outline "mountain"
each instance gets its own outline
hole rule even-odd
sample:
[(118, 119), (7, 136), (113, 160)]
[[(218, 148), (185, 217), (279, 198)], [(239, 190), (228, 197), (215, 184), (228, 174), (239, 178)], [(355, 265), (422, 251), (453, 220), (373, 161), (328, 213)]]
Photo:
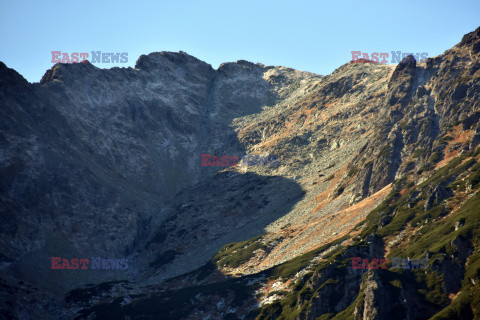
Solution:
[[(40, 83), (29, 84), (21, 75), (0, 62), (0, 234), (1, 315), (7, 319), (409, 319), (480, 319), (479, 193), (480, 177), (480, 27), (442, 55), (418, 62), (410, 55), (396, 65), (348, 62), (327, 76), (244, 61), (223, 64), (217, 69), (183, 52), (163, 52), (140, 56), (134, 68), (99, 69), (89, 63), (57, 64), (46, 72)], [(53, 259), (90, 259), (90, 269), (52, 270)], [(275, 160), (275, 164), (249, 162), (246, 155)], [(206, 154), (220, 158), (216, 166), (204, 166)], [(108, 267), (92, 268), (98, 256)], [(118, 268), (111, 261), (128, 261), (128, 267)], [(227, 166), (218, 165), (224, 155), (231, 161)], [(239, 165), (231, 165), (236, 156)]]

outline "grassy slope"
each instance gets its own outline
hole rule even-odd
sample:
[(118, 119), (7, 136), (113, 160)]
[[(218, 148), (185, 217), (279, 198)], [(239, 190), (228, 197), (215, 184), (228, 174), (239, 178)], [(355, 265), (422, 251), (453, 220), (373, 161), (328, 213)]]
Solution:
[[(410, 231), (414, 228), (418, 231), (396, 246), (392, 247), (388, 257), (398, 257), (421, 258), (428, 251), (432, 257), (428, 261), (441, 260), (446, 256), (457, 257), (457, 248), (453, 243), (455, 239), (460, 238), (467, 241), (475, 248), (467, 260), (461, 291), (452, 302), (443, 288), (444, 284), (443, 279), (444, 275), (434, 268), (426, 272), (422, 270), (392, 271), (382, 270), (383, 276), (400, 288), (408, 282), (414, 285), (420, 294), (424, 304), (431, 309), (426, 311), (425, 316), (433, 310), (440, 311), (431, 319), (459, 319), (480, 318), (480, 288), (478, 282), (480, 278), (480, 255), (478, 251), (480, 238), (480, 193), (476, 192), (479, 186), (480, 165), (476, 162), (480, 149), (475, 152), (469, 152), (450, 161), (448, 165), (431, 173), (429, 178), (417, 186), (404, 180), (397, 181), (396, 187), (383, 203), (368, 215), (362, 234), (350, 246), (361, 245), (367, 236), (373, 233), (383, 237), (384, 241), (397, 235), (408, 226)], [(285, 299), (263, 307), (257, 319), (294, 319), (299, 317), (300, 313), (310, 307), (310, 303), (321, 293), (321, 289), (312, 290), (306, 283), (330, 264), (336, 264), (339, 268), (336, 279), (329, 279), (330, 283), (342, 280), (343, 274), (340, 267), (347, 267), (341, 258), (342, 248), (338, 248), (336, 253), (318, 265), (316, 270), (307, 274), (292, 286), (290, 293), (286, 295)], [(452, 208), (448, 205), (453, 196), (427, 211), (422, 208), (429, 187), (444, 185), (456, 193), (471, 188), (471, 192), (463, 193), (463, 205), (451, 215)], [(291, 276), (306, 266), (310, 260), (325, 249), (324, 247), (299, 257), (273, 269), (273, 276)], [(359, 294), (346, 310), (336, 314), (332, 313), (321, 315), (316, 319), (353, 319), (353, 312), (355, 305), (363, 300), (363, 289), (360, 289)], [(381, 228), (379, 222), (385, 216), (390, 217), (391, 221)], [(413, 205), (408, 201), (413, 193), (418, 194)], [(468, 172), (468, 176), (457, 180), (460, 174)], [(455, 232), (455, 223), (460, 223), (461, 227)], [(289, 269), (287, 274), (282, 273), (282, 269)]]

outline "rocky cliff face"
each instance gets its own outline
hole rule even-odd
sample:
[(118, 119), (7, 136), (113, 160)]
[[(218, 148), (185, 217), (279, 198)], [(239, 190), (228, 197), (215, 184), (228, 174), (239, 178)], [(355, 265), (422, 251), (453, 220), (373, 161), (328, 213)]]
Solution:
[[(55, 65), (38, 84), (29, 84), (18, 73), (2, 64), (0, 94), (2, 102), (1, 115), (1, 199), (2, 239), (0, 257), (5, 277), (12, 275), (59, 294), (87, 283), (119, 279), (145, 277), (155, 272), (165, 255), (185, 256), (182, 269), (172, 264), (170, 272), (162, 272), (161, 279), (191, 270), (207, 261), (226, 242), (244, 240), (261, 232), (264, 226), (287, 212), (290, 201), (303, 194), (299, 187), (285, 179), (265, 179), (256, 175), (241, 175), (237, 184), (240, 189), (261, 184), (269, 187), (271, 191), (280, 187), (292, 194), (280, 201), (273, 191), (270, 200), (265, 196), (257, 203), (243, 200), (245, 190), (235, 191), (235, 183), (227, 175), (214, 176), (222, 167), (201, 167), (201, 154), (228, 155), (243, 155), (245, 151), (231, 125), (232, 119), (256, 113), (280, 100), (284, 100), (303, 88), (305, 83), (320, 79), (317, 75), (281, 67), (267, 67), (243, 61), (223, 64), (218, 70), (186, 53), (161, 52), (140, 57), (134, 69), (99, 69), (88, 63)], [(98, 256), (109, 258), (130, 258), (130, 268), (124, 272), (92, 272), (85, 274), (65, 274), (50, 270), (50, 257), (89, 258)], [(194, 208), (194, 216), (185, 217), (173, 227), (182, 232), (182, 224), (188, 226), (187, 241), (169, 229), (168, 238), (178, 242), (169, 246), (154, 247), (156, 234), (171, 225), (171, 220), (182, 213), (193, 214), (185, 204), (196, 199), (206, 202)], [(223, 195), (228, 206), (221, 211), (211, 212), (218, 195)], [(261, 216), (253, 207), (268, 206), (267, 214)], [(226, 198), (224, 187), (230, 183), (232, 193)], [(192, 252), (200, 256), (195, 260), (189, 260)]]
[[(0, 64), (0, 212), (2, 241), (0, 246), (3, 316), (22, 319), (83, 318), (111, 319), (145, 317), (202, 319), (206, 317), (232, 319), (424, 319), (474, 318), (478, 316), (477, 220), (480, 126), (480, 28), (442, 55), (418, 64), (411, 55), (395, 66), (366, 63), (347, 63), (326, 77), (282, 67), (269, 67), (244, 61), (223, 64), (217, 69), (185, 53), (160, 52), (139, 57), (135, 68), (99, 69), (88, 63), (54, 65), (37, 85), (28, 83), (12, 69)], [(129, 258), (128, 270), (51, 270), (51, 257), (86, 258)], [(412, 259), (429, 258), (429, 270), (351, 269), (352, 257), (371, 259), (397, 257)], [(202, 154), (237, 156), (245, 155), (278, 156), (278, 166), (250, 165), (243, 159), (238, 166), (201, 166)]]

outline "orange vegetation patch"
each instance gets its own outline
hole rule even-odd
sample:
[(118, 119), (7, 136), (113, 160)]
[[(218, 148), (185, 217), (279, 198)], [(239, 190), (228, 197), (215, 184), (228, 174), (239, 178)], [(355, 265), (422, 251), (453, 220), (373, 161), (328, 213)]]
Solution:
[[(325, 217), (320, 218), (319, 220), (307, 225), (308, 228), (312, 228), (316, 229), (323, 228), (327, 225), (352, 225), (352, 228), (359, 223), (365, 218), (366, 214), (376, 206), (382, 200), (386, 197), (391, 190), (392, 186), (390, 184), (381, 190), (369, 197), (362, 200), (354, 205), (340, 211), (333, 215)], [(320, 223), (328, 219), (328, 221), (324, 224), (320, 225)], [(344, 234), (348, 232), (351, 230), (347, 230)], [(338, 238), (342, 236), (333, 237)]]
[(272, 292), (272, 288), (273, 284), (277, 282), (277, 280), (275, 279), (269, 279), (268, 278), (267, 283), (264, 288), (265, 289), (265, 293), (268, 294), (271, 290)]
[(304, 114), (308, 117), (307, 118), (311, 117), (312, 115), (312, 111), (313, 113), (314, 109), (310, 109), (306, 110)]
[(438, 169), (444, 166), (451, 160), (459, 155), (460, 148), (453, 148), (455, 144), (463, 144), (472, 138), (474, 134), (472, 130), (468, 130), (462, 131), (462, 125), (458, 125), (452, 128), (454, 129), (448, 136), (453, 137), (453, 140), (449, 141), (445, 147), (444, 152), (444, 159), (437, 164), (435, 169)]
[[(283, 258), (286, 252), (298, 252), (301, 254), (316, 249), (323, 245), (342, 237), (352, 230), (355, 226), (365, 219), (366, 215), (378, 205), (390, 192), (392, 188), (391, 184), (369, 197), (348, 208), (339, 211), (333, 215), (322, 217), (311, 223), (298, 226), (298, 229), (291, 233), (289, 240), (283, 242), (274, 248), (266, 258), (257, 266), (261, 268), (276, 262), (279, 258)], [(330, 234), (321, 235), (326, 230), (333, 230)]]
[(329, 108), (334, 106), (337, 102), (337, 99), (332, 99), (331, 101), (325, 104), (325, 108)]
[(322, 193), (318, 195), (314, 198), (314, 201), (319, 202), (321, 202), (313, 209), (313, 213), (314, 213), (318, 211), (327, 203), (329, 194), (333, 191), (334, 188), (340, 180), (342, 175), (343, 175), (346, 170), (348, 166), (348, 164), (344, 165), (344, 166), (334, 173), (334, 177), (331, 181), (330, 186), (327, 190)]
[(449, 293), (449, 299), (453, 300), (457, 298), (458, 296), (462, 291), (460, 291), (455, 294), (451, 293), (450, 295)]

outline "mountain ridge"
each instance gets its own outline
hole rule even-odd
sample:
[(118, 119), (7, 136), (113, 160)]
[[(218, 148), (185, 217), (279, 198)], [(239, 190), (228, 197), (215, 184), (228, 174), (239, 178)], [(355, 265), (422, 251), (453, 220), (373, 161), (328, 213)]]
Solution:
[[(56, 65), (46, 72), (40, 83), (30, 84), (19, 74), (0, 63), (1, 135), (1, 196), (2, 238), (9, 240), (0, 247), (2, 286), (9, 289), (1, 298), (10, 304), (1, 311), (13, 317), (23, 308), (42, 318), (111, 318), (137, 315), (176, 318), (313, 319), (385, 319), (397, 316), (412, 319), (447, 319), (443, 314), (477, 315), (475, 299), (460, 289), (478, 290), (476, 264), (468, 265), (469, 256), (475, 261), (475, 212), (471, 209), (479, 198), (477, 188), (480, 133), (479, 77), (480, 27), (451, 49), (417, 64), (411, 55), (396, 65), (346, 63), (325, 77), (284, 67), (270, 67), (241, 60), (220, 65), (217, 69), (185, 53), (160, 52), (140, 56), (134, 68), (98, 69), (89, 63)], [(74, 274), (49, 270), (50, 256), (108, 256), (129, 257), (129, 269), (125, 272)], [(382, 270), (352, 271), (348, 266), (352, 257), (383, 258), (394, 255), (413, 258), (430, 253), (444, 262), (431, 262), (429, 272), (415, 273), (415, 277)], [(201, 153), (220, 155), (279, 155), (279, 167), (249, 166), (243, 161), (236, 167), (201, 167)], [(52, 309), (46, 312), (18, 300), (20, 294)], [(433, 293), (424, 295), (418, 287), (426, 283)], [(46, 298), (44, 292), (57, 293), (55, 302)], [(440, 248), (427, 239), (434, 236), (441, 240)], [(451, 236), (452, 225), (463, 234), (459, 237)], [(447, 302), (451, 294), (462, 298)], [(34, 284), (35, 292), (25, 288)], [(397, 302), (399, 296), (408, 302)]]

